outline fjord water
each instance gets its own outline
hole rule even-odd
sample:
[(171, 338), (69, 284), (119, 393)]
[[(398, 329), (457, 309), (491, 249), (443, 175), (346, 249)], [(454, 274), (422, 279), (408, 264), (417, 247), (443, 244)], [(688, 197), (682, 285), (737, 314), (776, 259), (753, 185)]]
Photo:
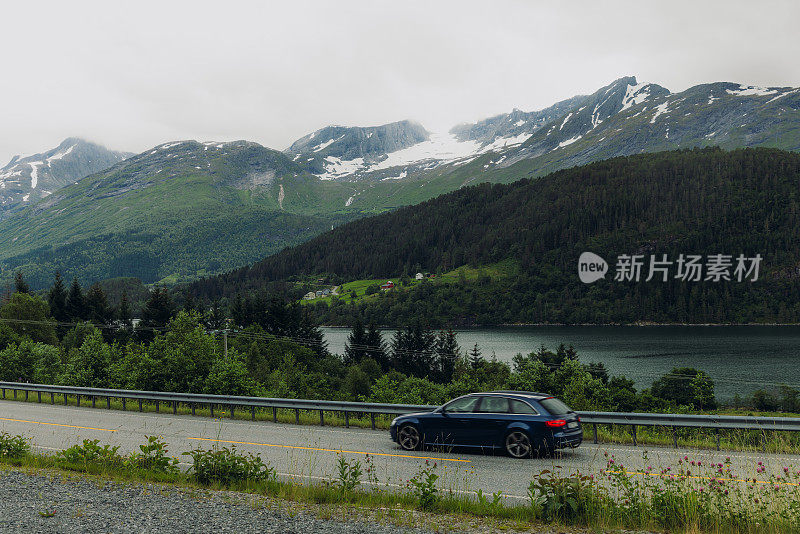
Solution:
[[(611, 375), (624, 375), (635, 381), (637, 389), (650, 386), (654, 380), (675, 367), (694, 367), (707, 372), (714, 380), (717, 399), (730, 402), (737, 393), (744, 398), (759, 388), (776, 389), (781, 383), (800, 389), (800, 326), (537, 326), (470, 329), (456, 330), (459, 344), (465, 352), (477, 343), (485, 357), (496, 356), (498, 360), (510, 362), (517, 353), (528, 354), (543, 345), (553, 351), (561, 343), (574, 346), (582, 363), (603, 362)], [(344, 328), (322, 328), (331, 352), (342, 354), (349, 330)], [(388, 344), (394, 332), (386, 329), (383, 334)]]

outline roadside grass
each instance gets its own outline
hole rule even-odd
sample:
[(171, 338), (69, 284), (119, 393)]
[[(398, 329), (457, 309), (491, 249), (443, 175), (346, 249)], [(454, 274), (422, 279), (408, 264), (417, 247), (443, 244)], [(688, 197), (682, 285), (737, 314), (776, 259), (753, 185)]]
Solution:
[[(654, 427), (636, 426), (635, 444), (665, 447), (674, 447), (676, 438), (678, 448), (711, 449), (762, 452), (792, 454), (800, 454), (800, 433), (768, 431), (719, 430), (686, 428)], [(321, 422), (319, 410), (269, 409), (251, 409), (247, 407), (234, 407), (232, 418), (230, 406), (216, 406), (212, 409), (206, 405), (196, 405), (193, 411), (191, 406), (179, 402), (173, 407), (171, 403), (141, 402), (141, 413), (159, 413), (263, 422), (273, 422), (283, 424), (320, 425), (322, 421), (327, 426), (369, 429), (374, 426), (376, 430), (387, 430), (394, 416), (378, 414), (373, 417), (365, 413), (361, 414), (325, 411)], [(74, 396), (68, 396), (65, 404), (64, 396), (59, 394), (53, 396), (42, 394), (41, 403), (100, 409), (109, 409), (132, 412), (139, 412), (139, 401), (127, 400), (124, 405), (121, 399), (114, 398), (107, 402), (106, 398), (81, 398), (79, 402)], [(634, 444), (634, 433), (630, 426), (597, 424), (597, 443)], [(732, 410), (718, 410), (715, 414), (799, 417), (795, 414)], [(18, 392), (16, 396), (7, 389), (3, 399), (21, 402), (39, 403), (38, 395)], [(592, 424), (584, 424), (584, 442), (591, 443), (594, 439), (594, 429)]]
[[(53, 455), (32, 454), (29, 449), (0, 455), (0, 464), (29, 472), (40, 470), (65, 474), (79, 473), (116, 481), (165, 484), (180, 489), (230, 490), (266, 496), (271, 499), (315, 505), (318, 516), (346, 519), (356, 517), (420, 525), (420, 517), (428, 525), (442, 524), (517, 531), (554, 527), (600, 531), (635, 529), (695, 533), (788, 533), (800, 530), (800, 469), (788, 465), (768, 476), (760, 466), (752, 479), (734, 471), (730, 462), (706, 464), (686, 456), (657, 472), (647, 466), (644, 473), (631, 471), (606, 454), (606, 468), (590, 475), (576, 471), (565, 475), (545, 469), (532, 475), (527, 500), (513, 505), (500, 493), (463, 495), (439, 487), (438, 464), (425, 460), (404, 486), (392, 491), (374, 483), (377, 479), (370, 457), (361, 460), (340, 458), (336, 470), (326, 482), (303, 484), (278, 478), (274, 469), (256, 456), (239, 454), (234, 448), (199, 449), (188, 453), (195, 461), (186, 472), (176, 469), (160, 439), (150, 437), (140, 453), (120, 457), (116, 449), (92, 439)], [(21, 436), (5, 435), (0, 438), (0, 446), (7, 441), (27, 441)], [(142, 456), (167, 460), (142, 464)]]

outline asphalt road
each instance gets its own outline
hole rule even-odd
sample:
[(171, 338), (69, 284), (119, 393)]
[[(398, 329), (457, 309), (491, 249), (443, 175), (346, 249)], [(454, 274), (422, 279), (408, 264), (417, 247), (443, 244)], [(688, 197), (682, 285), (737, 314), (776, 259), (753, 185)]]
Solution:
[[(55, 405), (5, 401), (0, 403), (0, 431), (27, 436), (40, 451), (62, 450), (86, 439), (99, 439), (102, 444), (120, 445), (120, 453), (134, 452), (151, 435), (162, 436), (171, 454), (189, 462), (180, 454), (196, 448), (207, 449), (216, 446), (236, 447), (239, 451), (255, 453), (275, 467), (280, 475), (302, 481), (330, 480), (334, 477), (339, 452), (349, 459), (364, 459), (366, 454), (372, 455), (379, 484), (399, 488), (428, 461), (437, 465), (441, 490), (472, 493), (479, 489), (488, 494), (500, 491), (511, 500), (524, 499), (531, 477), (545, 469), (570, 474), (578, 470), (586, 474), (600, 475), (607, 466), (606, 453), (614, 456), (616, 465), (624, 464), (628, 471), (643, 472), (648, 466), (657, 471), (665, 467), (676, 468), (678, 459), (685, 456), (705, 464), (723, 462), (729, 456), (734, 470), (740, 478), (756, 476), (759, 461), (766, 467), (766, 473), (757, 474), (759, 479), (766, 479), (770, 472), (780, 473), (785, 465), (800, 469), (800, 456), (725, 451), (721, 452), (622, 445), (585, 443), (578, 449), (565, 451), (554, 457), (516, 460), (503, 456), (457, 451), (446, 452), (428, 451), (405, 452), (390, 440), (389, 432), (350, 428), (305, 426), (186, 416), (71, 407)], [(697, 469), (701, 479), (703, 469)]]

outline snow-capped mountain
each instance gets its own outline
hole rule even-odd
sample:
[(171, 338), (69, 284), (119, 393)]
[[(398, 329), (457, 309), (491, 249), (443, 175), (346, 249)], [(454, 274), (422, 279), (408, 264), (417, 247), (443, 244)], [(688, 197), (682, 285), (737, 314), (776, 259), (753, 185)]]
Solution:
[(329, 126), (316, 131), (294, 142), (285, 152), (295, 161), (303, 165), (322, 179), (334, 179), (349, 176), (375, 167), (387, 158), (387, 154), (402, 150), (428, 140), (428, 132), (419, 124), (408, 120), (372, 127), (359, 127)]
[(133, 154), (111, 151), (99, 145), (77, 138), (67, 138), (58, 146), (43, 153), (27, 156), (14, 156), (8, 164), (0, 169), (0, 211), (7, 211), (30, 204), (51, 194), (62, 187), (76, 182), (90, 174), (105, 170)]
[[(642, 152), (718, 144), (726, 148), (753, 146), (773, 146), (793, 150), (800, 149), (796, 126), (800, 123), (799, 90), (794, 88), (762, 88), (723, 82), (696, 86), (675, 94), (657, 84), (638, 82), (635, 77), (623, 77), (589, 95), (575, 96), (538, 111), (526, 112), (518, 109), (477, 122), (457, 125), (446, 133), (427, 133), (421, 126), (407, 121), (373, 128), (328, 127), (303, 138), (286, 151), (321, 179), (345, 181), (374, 181), (430, 178), (432, 170), (436, 176), (457, 171), (464, 173), (477, 158), (481, 173), (510, 166), (524, 160), (536, 160), (535, 170), (550, 171), (598, 159)], [(375, 141), (368, 151), (364, 145), (374, 130), (403, 130), (412, 124), (419, 135), (403, 135), (403, 142), (381, 143)]]

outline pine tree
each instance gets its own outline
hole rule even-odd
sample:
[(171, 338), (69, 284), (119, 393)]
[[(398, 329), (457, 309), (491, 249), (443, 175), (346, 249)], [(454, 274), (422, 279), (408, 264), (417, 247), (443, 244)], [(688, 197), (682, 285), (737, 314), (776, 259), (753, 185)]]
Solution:
[(357, 318), (347, 339), (344, 350), (344, 363), (348, 365), (360, 363), (365, 356), (367, 344), (367, 335), (361, 320)]
[(114, 333), (117, 341), (123, 344), (127, 343), (130, 339), (133, 332), (133, 325), (129, 301), (127, 291), (123, 289), (119, 306), (117, 308), (114, 313), (118, 327)]
[(140, 339), (147, 341), (152, 340), (156, 331), (164, 329), (174, 314), (174, 303), (167, 289), (162, 287), (154, 287), (151, 291), (148, 299), (142, 312), (142, 317), (137, 329), (137, 334)]
[(48, 300), (51, 315), (55, 318), (57, 322), (68, 322), (69, 316), (67, 309), (67, 293), (60, 272), (56, 272), (54, 282), (48, 294)]
[(88, 319), (85, 301), (82, 288), (76, 277), (74, 277), (66, 300), (66, 310), (70, 320), (72, 321)]
[(17, 270), (15, 274), (15, 293), (23, 293), (25, 294), (30, 293), (30, 288), (26, 281), (25, 281), (21, 270)]
[(130, 329), (132, 325), (132, 321), (130, 308), (127, 290), (123, 290), (119, 306), (116, 313), (117, 319), (121, 327)]
[(433, 364), (435, 359), (435, 334), (424, 327), (420, 321), (415, 321), (403, 330), (398, 330), (392, 341), (393, 362), (396, 370), (411, 376), (422, 377), (431, 376), (434, 372)]
[(386, 344), (380, 331), (374, 323), (370, 323), (367, 329), (365, 344), (367, 347), (366, 357), (370, 358), (378, 363), (382, 371), (385, 372), (389, 370), (391, 366), (391, 362), (387, 353), (387, 349)]
[(85, 302), (89, 320), (98, 325), (105, 325), (111, 321), (112, 317), (111, 309), (108, 304), (106, 295), (101, 286), (96, 282), (89, 289), (85, 298)]
[(436, 341), (436, 381), (443, 383), (448, 383), (452, 381), (454, 371), (456, 362), (461, 356), (461, 350), (456, 339), (456, 334), (451, 330), (439, 332)]
[(481, 364), (483, 360), (482, 353), (477, 343), (475, 343), (474, 347), (469, 351), (468, 358), (470, 365), (473, 369), (477, 369)]
[(196, 300), (193, 293), (188, 290), (185, 294), (184, 301), (183, 310), (188, 313), (192, 312), (197, 311), (199, 304)]

